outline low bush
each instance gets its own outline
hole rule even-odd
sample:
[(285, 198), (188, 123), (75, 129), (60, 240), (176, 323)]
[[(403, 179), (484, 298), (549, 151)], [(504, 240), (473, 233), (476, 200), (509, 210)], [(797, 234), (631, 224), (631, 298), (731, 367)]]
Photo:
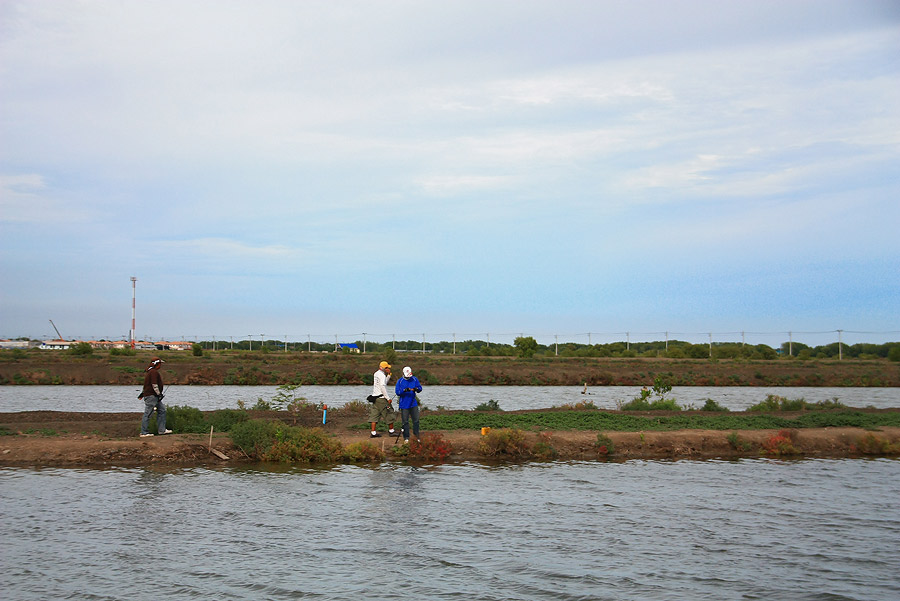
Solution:
[(752, 450), (752, 443), (744, 439), (736, 432), (731, 432), (726, 438), (730, 445), (734, 450), (742, 451), (746, 452)]
[(397, 456), (428, 462), (441, 462), (451, 455), (453, 450), (452, 443), (444, 438), (440, 433), (429, 432), (422, 435), (418, 440), (412, 439), (408, 445), (402, 445), (393, 452)]
[(867, 433), (858, 439), (854, 446), (858, 452), (864, 454), (879, 455), (896, 454), (900, 453), (900, 443), (893, 443), (871, 433)]
[(791, 430), (780, 430), (777, 434), (773, 435), (762, 443), (762, 448), (765, 453), (774, 456), (787, 456), (800, 454), (800, 452), (795, 446), (795, 432)]
[(369, 405), (367, 402), (359, 400), (351, 400), (341, 407), (336, 409), (339, 413), (350, 415), (367, 415)]
[(705, 403), (701, 409), (703, 411), (727, 412), (729, 409), (718, 404), (717, 402), (710, 398), (708, 398)]
[(544, 459), (554, 459), (558, 456), (558, 452), (552, 443), (552, 433), (548, 432), (541, 432), (539, 435), (540, 439), (534, 446), (532, 450), (534, 456)]
[(260, 420), (248, 420), (234, 426), (231, 432), (233, 442), (250, 456), (265, 461), (308, 463), (319, 463), (338, 462), (343, 456), (342, 444), (319, 428), (309, 428), (289, 426), (282, 423)]
[(613, 455), (615, 452), (615, 445), (609, 436), (601, 432), (597, 434), (597, 439), (595, 443), (595, 447), (600, 455), (607, 456)]
[(765, 400), (748, 408), (747, 411), (762, 412), (791, 411), (818, 410), (828, 410), (847, 409), (847, 406), (843, 404), (836, 398), (830, 400), (811, 403), (802, 398), (796, 399), (790, 399), (778, 395), (768, 394)]
[(482, 437), (479, 444), (479, 449), (482, 454), (486, 456), (495, 456), (524, 457), (531, 454), (531, 450), (525, 439), (525, 435), (523, 431), (516, 429), (493, 429)]
[(489, 401), (480, 404), (475, 407), (472, 411), (502, 411), (497, 400), (491, 399)]
[(622, 411), (654, 411), (658, 410), (677, 411), (681, 411), (682, 407), (677, 404), (674, 399), (659, 399), (651, 401), (645, 398), (636, 398), (618, 407)]
[(384, 460), (386, 454), (377, 446), (369, 441), (362, 441), (349, 444), (343, 449), (342, 456), (343, 460), (352, 463), (365, 463), (380, 462)]
[[(212, 426), (216, 432), (226, 432), (231, 430), (235, 424), (248, 420), (246, 411), (232, 409), (218, 410), (205, 415), (197, 408), (186, 406), (168, 406), (166, 410), (166, 427), (177, 433), (208, 433)], [(154, 413), (149, 422), (150, 432), (157, 432), (156, 414)]]
[(598, 410), (598, 408), (593, 401), (582, 401), (573, 404), (571, 403), (552, 407), (554, 408), (580, 411), (583, 410)]

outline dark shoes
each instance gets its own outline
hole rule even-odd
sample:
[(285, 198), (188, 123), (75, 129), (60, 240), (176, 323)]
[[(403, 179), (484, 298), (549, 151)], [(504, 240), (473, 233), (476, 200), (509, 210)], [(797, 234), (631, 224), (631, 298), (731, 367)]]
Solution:
[(382, 436), (382, 435), (378, 433), (375, 433), (370, 435), (370, 438), (377, 438)]

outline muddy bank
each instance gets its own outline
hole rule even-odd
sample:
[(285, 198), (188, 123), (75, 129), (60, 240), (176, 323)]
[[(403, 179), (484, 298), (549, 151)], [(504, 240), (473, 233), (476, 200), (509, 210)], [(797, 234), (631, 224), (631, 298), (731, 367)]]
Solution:
[[(141, 413), (79, 413), (41, 411), (0, 414), (0, 427), (9, 434), (0, 437), (0, 466), (135, 466), (158, 465), (187, 466), (233, 466), (256, 463), (240, 449), (235, 447), (227, 434), (176, 434), (143, 438), (138, 437)], [(525, 432), (526, 443), (530, 446), (544, 443), (553, 449), (552, 458), (560, 460), (695, 459), (757, 457), (849, 457), (895, 455), (900, 445), (900, 427), (883, 427), (871, 432), (857, 427), (794, 429), (788, 433), (771, 430), (684, 430), (665, 432), (607, 432), (615, 451), (609, 456), (597, 445), (597, 431)], [(445, 462), (520, 460), (547, 460), (547, 456), (530, 455), (522, 457), (486, 456), (482, 449), (480, 431), (455, 430), (436, 432), (452, 445), (453, 451)], [(406, 461), (393, 453), (399, 446), (393, 437), (370, 439), (367, 430), (358, 428), (360, 417), (349, 416), (329, 422), (324, 428), (344, 445), (368, 440), (383, 449), (388, 461)], [(788, 436), (788, 448), (772, 442)], [(891, 445), (895, 451), (883, 453)]]

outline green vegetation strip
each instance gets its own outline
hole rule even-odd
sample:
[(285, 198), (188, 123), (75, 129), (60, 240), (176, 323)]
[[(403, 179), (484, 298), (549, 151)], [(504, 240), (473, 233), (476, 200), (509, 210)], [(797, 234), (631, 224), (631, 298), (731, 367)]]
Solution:
[(689, 429), (730, 430), (749, 430), (799, 428), (847, 427), (872, 428), (883, 426), (900, 426), (900, 411), (871, 413), (855, 411), (810, 412), (791, 418), (770, 414), (748, 415), (699, 415), (683, 414), (668, 416), (642, 416), (591, 411), (557, 411), (519, 414), (498, 413), (474, 413), (421, 416), (421, 427), (426, 430), (475, 430), (483, 427), (549, 430), (642, 431), (667, 431)]

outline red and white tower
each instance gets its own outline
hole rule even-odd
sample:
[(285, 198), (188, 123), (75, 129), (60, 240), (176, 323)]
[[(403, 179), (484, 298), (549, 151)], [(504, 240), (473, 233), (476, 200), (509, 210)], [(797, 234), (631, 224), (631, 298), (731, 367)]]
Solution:
[(131, 349), (135, 349), (135, 309), (136, 285), (137, 277), (132, 277), (130, 278), (132, 285), (132, 321), (130, 333), (130, 343)]

